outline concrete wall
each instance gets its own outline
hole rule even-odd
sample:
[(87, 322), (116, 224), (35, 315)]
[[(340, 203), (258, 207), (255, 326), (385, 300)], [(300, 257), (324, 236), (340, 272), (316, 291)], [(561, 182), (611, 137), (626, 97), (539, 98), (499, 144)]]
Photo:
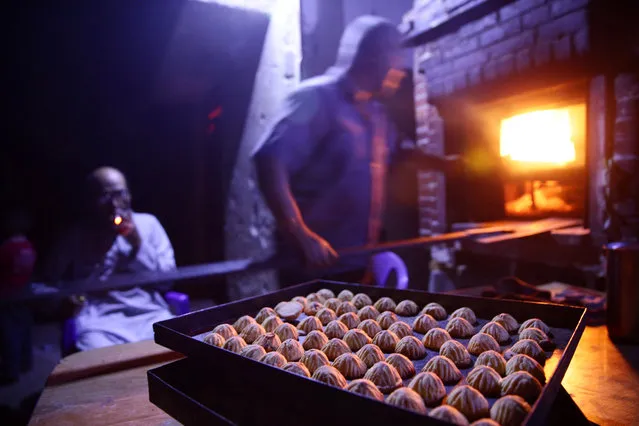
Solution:
[[(225, 231), (227, 241), (226, 246), (226, 259), (237, 259), (249, 257), (259, 259), (267, 258), (273, 251), (273, 220), (261, 197), (255, 181), (255, 172), (250, 158), (250, 154), (285, 96), (297, 85), (300, 79), (300, 66), (301, 55), (299, 2), (295, 0), (245, 0), (248, 6), (257, 7), (269, 13), (271, 18), (254, 87), (253, 96), (232, 181), (227, 210), (227, 217)], [(229, 277), (229, 298), (234, 299), (261, 294), (273, 290), (276, 285), (275, 275), (271, 272)]]

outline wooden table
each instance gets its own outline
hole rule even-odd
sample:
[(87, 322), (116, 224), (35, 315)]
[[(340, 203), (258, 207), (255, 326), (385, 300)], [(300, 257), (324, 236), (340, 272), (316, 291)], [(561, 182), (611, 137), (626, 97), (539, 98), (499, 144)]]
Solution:
[[(64, 359), (53, 372), (32, 416), (30, 425), (112, 425), (116, 424), (139, 425), (143, 424), (162, 425), (178, 425), (173, 419), (149, 402), (146, 371), (178, 358), (180, 355), (160, 347), (149, 341), (137, 343), (117, 346), (72, 355)], [(615, 346), (608, 340), (606, 327), (587, 327), (562, 384), (586, 416), (592, 421), (600, 425), (628, 425), (639, 424), (639, 346)]]
[(158, 367), (168, 362), (181, 358), (181, 355), (157, 345), (152, 340), (143, 342), (120, 345), (74, 354), (64, 358), (51, 374), (30, 421), (30, 425), (112, 425), (116, 424), (139, 425), (178, 425), (173, 419), (149, 402), (146, 371)]

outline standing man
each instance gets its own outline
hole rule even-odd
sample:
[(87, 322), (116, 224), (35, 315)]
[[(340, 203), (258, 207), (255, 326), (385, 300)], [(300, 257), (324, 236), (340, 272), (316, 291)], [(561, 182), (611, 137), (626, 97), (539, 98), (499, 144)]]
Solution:
[[(367, 256), (346, 261), (336, 265), (338, 249), (376, 243), (379, 238), (384, 205), (386, 170), (396, 146), (396, 131), (380, 100), (395, 93), (403, 77), (400, 33), (389, 21), (373, 16), (362, 16), (351, 23), (345, 30), (340, 43), (336, 64), (323, 75), (304, 81), (286, 100), (281, 113), (254, 152), (260, 188), (276, 220), (278, 237), (278, 254), (283, 258), (297, 257), (305, 261), (306, 268), (281, 271), (280, 283), (286, 285), (323, 275), (338, 279), (360, 282), (369, 261)], [(430, 167), (444, 167), (445, 160), (437, 158), (424, 158)], [(331, 267), (321, 272), (313, 269)]]
[[(131, 197), (125, 177), (120, 171), (110, 167), (103, 167), (92, 172), (87, 179), (86, 200), (87, 210), (84, 219), (65, 235), (54, 251), (49, 268), (49, 277), (52, 281), (85, 279), (89, 278), (105, 280), (114, 273), (145, 271), (168, 271), (175, 268), (174, 252), (168, 236), (156, 217), (147, 213), (135, 213), (131, 207)], [(76, 318), (77, 340), (78, 349), (85, 350), (117, 344), (132, 342), (153, 338), (152, 323), (172, 317), (168, 305), (158, 291), (134, 288), (126, 290), (105, 292), (99, 295), (90, 295), (86, 297)]]

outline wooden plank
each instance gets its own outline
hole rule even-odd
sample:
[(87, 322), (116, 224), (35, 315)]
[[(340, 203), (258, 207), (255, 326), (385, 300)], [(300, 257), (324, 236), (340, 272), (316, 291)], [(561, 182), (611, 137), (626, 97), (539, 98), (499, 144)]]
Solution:
[(111, 346), (73, 354), (62, 359), (48, 378), (47, 385), (56, 385), (90, 377), (107, 374), (128, 369), (135, 368), (139, 366), (179, 359), (182, 355), (161, 346), (150, 340), (138, 342)]
[(515, 225), (515, 229), (514, 232), (508, 234), (479, 238), (475, 241), (482, 244), (490, 244), (505, 241), (524, 238), (536, 235), (549, 233), (554, 230), (564, 228), (581, 225), (582, 221), (578, 219), (552, 218), (548, 218), (521, 225)]
[[(252, 259), (244, 259), (181, 267), (168, 272), (146, 271), (130, 274), (113, 275), (107, 280), (91, 279), (60, 283), (56, 286), (51, 288), (58, 291), (43, 293), (34, 293), (28, 286), (23, 293), (0, 300), (0, 305), (33, 301), (42, 299), (59, 298), (80, 294), (106, 291), (125, 288), (150, 286), (166, 282), (176, 282), (187, 279), (226, 275), (236, 273), (290, 267), (299, 265), (294, 259), (280, 259), (273, 258), (263, 261), (256, 261)], [(447, 242), (457, 241), (483, 234), (493, 234), (492, 230), (483, 231), (479, 230), (454, 232), (431, 236), (342, 249), (338, 251), (341, 261), (348, 261), (349, 256), (371, 255), (385, 251), (417, 247), (426, 247)]]
[(79, 380), (55, 386), (47, 386), (40, 397), (29, 424), (34, 426), (47, 425), (86, 425), (101, 426), (129, 424), (150, 424), (171, 426), (180, 424), (150, 402), (148, 394), (148, 386), (146, 373), (149, 369), (159, 367), (165, 363), (156, 363), (94, 377)]

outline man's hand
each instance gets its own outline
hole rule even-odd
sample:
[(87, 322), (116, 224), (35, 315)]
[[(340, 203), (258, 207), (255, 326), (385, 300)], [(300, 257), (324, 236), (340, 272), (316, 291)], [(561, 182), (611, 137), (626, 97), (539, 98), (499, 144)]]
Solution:
[(137, 228), (133, 220), (132, 215), (130, 211), (122, 215), (122, 222), (117, 229), (119, 234), (123, 236), (129, 243), (132, 247), (132, 256), (136, 255), (141, 245), (141, 238)]
[(330, 266), (336, 262), (338, 255), (328, 242), (304, 225), (294, 221), (286, 226), (286, 230), (294, 242), (303, 253), (307, 266), (313, 268), (324, 268)]

